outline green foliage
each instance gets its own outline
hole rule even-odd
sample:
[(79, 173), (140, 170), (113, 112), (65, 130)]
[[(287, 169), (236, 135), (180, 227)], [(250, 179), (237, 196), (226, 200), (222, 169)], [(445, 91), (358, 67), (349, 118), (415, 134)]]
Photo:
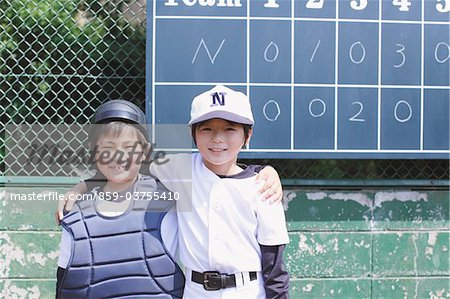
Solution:
[[(139, 100), (144, 98), (145, 60), (145, 20), (136, 20), (133, 13), (123, 14), (129, 9), (127, 0), (96, 1), (98, 0), (56, 0), (52, 1), (32, 0), (0, 0), (0, 100), (2, 101), (0, 137), (0, 168), (3, 168), (4, 146), (5, 135), (3, 123), (83, 123), (87, 121), (97, 105), (107, 98), (118, 97)], [(145, 9), (137, 6), (137, 10)]]
[[(2, 77), (0, 87), (10, 104), (6, 108), (6, 115), (2, 115), (2, 123), (13, 122), (71, 122), (70, 113), (58, 114), (57, 106), (69, 102), (77, 103), (83, 93), (101, 102), (95, 93), (86, 92), (91, 87), (98, 91), (102, 89), (100, 82), (90, 82), (83, 84), (75, 78), (134, 77), (145, 77), (145, 31), (137, 26), (132, 24), (123, 17), (122, 10), (125, 1), (90, 1), (68, 0), (51, 1), (29, 0), (15, 0), (13, 1), (2, 1), (0, 5), (0, 73)], [(7, 115), (9, 119), (3, 119)]]
[(106, 75), (103, 68), (107, 62), (114, 61), (117, 65), (121, 65), (121, 60), (125, 62), (120, 71), (113, 71), (128, 75), (142, 75), (144, 71), (141, 67), (144, 60), (144, 52), (133, 50), (137, 46), (141, 51), (145, 45), (145, 32), (140, 28), (135, 28), (125, 20), (120, 12), (123, 1), (110, 1), (103, 8), (98, 1), (85, 2), (70, 0), (53, 1), (23, 0), (2, 2), (0, 11), (4, 13), (0, 23), (3, 29), (0, 36), (1, 45), (1, 58), (6, 64), (2, 64), (1, 70), (2, 74), (63, 74)]

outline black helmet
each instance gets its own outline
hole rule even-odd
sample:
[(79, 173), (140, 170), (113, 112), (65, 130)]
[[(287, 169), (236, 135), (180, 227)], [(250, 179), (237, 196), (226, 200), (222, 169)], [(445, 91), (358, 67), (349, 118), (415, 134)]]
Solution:
[(137, 106), (129, 101), (120, 99), (115, 99), (113, 100), (109, 100), (101, 104), (96, 110), (92, 118), (91, 125), (99, 124), (103, 124), (108, 123), (114, 121), (119, 121), (138, 125), (139, 130), (141, 130), (145, 137), (149, 140), (149, 133), (148, 131), (146, 117), (142, 110)]
[(113, 121), (120, 121), (142, 125), (146, 125), (146, 116), (139, 107), (132, 103), (125, 100), (118, 99), (107, 101), (100, 105), (95, 112), (91, 124), (98, 124), (107, 123)]

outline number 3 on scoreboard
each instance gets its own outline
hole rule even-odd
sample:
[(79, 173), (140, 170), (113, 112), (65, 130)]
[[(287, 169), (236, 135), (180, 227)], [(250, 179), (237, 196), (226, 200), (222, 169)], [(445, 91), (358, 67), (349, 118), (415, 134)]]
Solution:
[(411, 6), (411, 2), (408, 0), (393, 0), (392, 3), (395, 6), (399, 6), (399, 11), (409, 11), (409, 6)]
[(368, 4), (367, 0), (362, 0), (356, 1), (358, 0), (352, 0), (350, 3), (351, 8), (358, 11), (360, 10), (364, 10), (367, 6)]
[(445, 13), (450, 12), (450, 0), (437, 0), (438, 3), (436, 5), (436, 10), (441, 13)]

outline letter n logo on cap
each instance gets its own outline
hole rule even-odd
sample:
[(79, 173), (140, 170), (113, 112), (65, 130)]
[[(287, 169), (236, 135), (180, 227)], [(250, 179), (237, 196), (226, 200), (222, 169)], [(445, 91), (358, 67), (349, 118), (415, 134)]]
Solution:
[(225, 104), (225, 97), (226, 93), (224, 92), (215, 92), (211, 94), (212, 100), (212, 104), (210, 105), (211, 107), (219, 105), (222, 106), (226, 105)]

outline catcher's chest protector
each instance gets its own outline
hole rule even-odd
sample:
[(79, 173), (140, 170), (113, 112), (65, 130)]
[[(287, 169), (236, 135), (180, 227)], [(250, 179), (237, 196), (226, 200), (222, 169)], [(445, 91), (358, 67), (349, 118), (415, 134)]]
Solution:
[(71, 259), (59, 290), (59, 298), (181, 298), (184, 284), (184, 277), (181, 270), (167, 251), (163, 244), (160, 231), (161, 223), (166, 212), (147, 212), (147, 206), (155, 202), (144, 200), (133, 200), (125, 213), (116, 217), (106, 217), (99, 214), (95, 207), (95, 201), (88, 200), (78, 202), (70, 213), (64, 219), (62, 224), (73, 236)]

